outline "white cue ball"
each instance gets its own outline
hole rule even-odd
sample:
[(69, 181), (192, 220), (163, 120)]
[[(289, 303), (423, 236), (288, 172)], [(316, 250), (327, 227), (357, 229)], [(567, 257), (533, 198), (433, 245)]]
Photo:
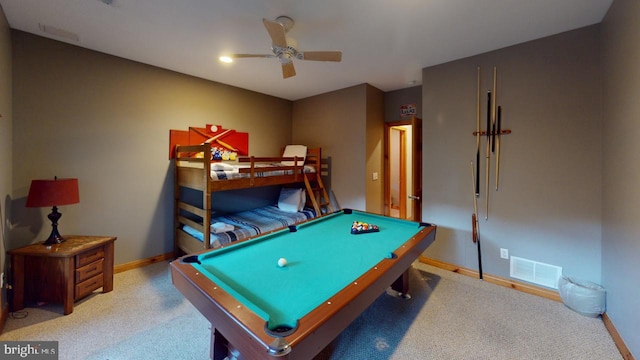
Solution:
[(282, 267), (286, 266), (287, 262), (288, 261), (284, 258), (280, 258), (277, 263), (279, 267)]

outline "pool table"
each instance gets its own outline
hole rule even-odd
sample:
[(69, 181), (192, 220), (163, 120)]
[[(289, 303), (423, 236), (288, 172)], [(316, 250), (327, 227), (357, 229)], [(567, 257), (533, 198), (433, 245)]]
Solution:
[[(360, 211), (346, 209), (286, 228), (221, 248), (184, 256), (170, 263), (173, 284), (212, 324), (210, 357), (215, 360), (222, 360), (230, 353), (245, 359), (267, 359), (278, 357), (289, 359), (311, 359), (322, 350), (390, 286), (399, 293), (408, 297), (408, 270), (413, 262), (435, 239), (436, 225), (392, 218)], [(351, 233), (355, 223), (368, 224), (367, 232)], [(279, 263), (279, 259), (286, 259), (286, 264)]]

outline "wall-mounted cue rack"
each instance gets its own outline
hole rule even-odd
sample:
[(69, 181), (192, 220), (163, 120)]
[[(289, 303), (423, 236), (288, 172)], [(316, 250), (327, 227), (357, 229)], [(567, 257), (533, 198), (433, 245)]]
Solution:
[(473, 160), (471, 163), (471, 168), (473, 188), (474, 212), (472, 216), (472, 233), (473, 241), (477, 244), (478, 254), (479, 276), (482, 280), (482, 268), (480, 244), (480, 237), (478, 217), (477, 200), (480, 195), (480, 171), (481, 143), (483, 138), (486, 139), (485, 158), (485, 174), (486, 178), (485, 189), (485, 220), (488, 220), (489, 208), (489, 196), (491, 160), (493, 154), (496, 162), (495, 183), (495, 189), (497, 192), (499, 188), (500, 168), (500, 154), (501, 136), (511, 134), (511, 129), (502, 129), (502, 107), (497, 104), (497, 67), (493, 67), (493, 80), (492, 89), (487, 91), (487, 101), (486, 124), (485, 129), (481, 128), (481, 105), (482, 97), (481, 74), (481, 68), (477, 67), (477, 86), (476, 131), (472, 132), (476, 139), (476, 156), (475, 167)]
[(475, 168), (474, 185), (474, 194), (477, 199), (480, 195), (480, 188), (479, 184), (480, 176), (480, 163), (481, 143), (483, 138), (486, 139), (485, 158), (485, 177), (486, 181), (485, 186), (485, 219), (488, 219), (489, 205), (490, 170), (491, 170), (491, 157), (495, 156), (496, 165), (495, 184), (495, 190), (499, 191), (500, 170), (501, 140), (501, 136), (511, 134), (511, 129), (502, 129), (502, 107), (497, 104), (497, 67), (493, 67), (493, 80), (492, 89), (487, 91), (487, 101), (486, 124), (485, 128), (481, 128), (481, 105), (482, 97), (481, 74), (481, 68), (477, 67), (477, 85), (476, 130), (472, 133), (476, 138), (476, 143), (477, 147)]
[[(502, 135), (511, 134), (512, 131), (509, 129), (503, 129), (498, 132), (499, 131), (492, 131), (489, 133), (491, 136)], [(479, 134), (480, 136), (484, 136), (488, 133), (485, 131), (480, 131)], [(474, 130), (473, 134), (475, 137), (478, 133), (479, 132), (475, 131)]]

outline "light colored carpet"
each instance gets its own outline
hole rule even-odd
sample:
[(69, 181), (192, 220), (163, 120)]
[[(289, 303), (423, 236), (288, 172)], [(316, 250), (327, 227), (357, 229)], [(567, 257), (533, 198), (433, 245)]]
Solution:
[[(330, 345), (317, 356), (315, 360), (358, 359), (571, 359), (618, 360), (622, 358), (600, 319), (579, 315), (560, 303), (522, 293), (415, 262), (411, 278), (412, 299), (406, 300), (383, 294)], [(0, 340), (59, 340), (60, 359), (209, 359), (210, 323), (172, 286), (167, 261), (142, 268), (116, 274), (114, 291), (107, 294), (97, 293), (77, 303), (72, 314), (63, 317), (61, 304), (27, 308), (8, 320)]]

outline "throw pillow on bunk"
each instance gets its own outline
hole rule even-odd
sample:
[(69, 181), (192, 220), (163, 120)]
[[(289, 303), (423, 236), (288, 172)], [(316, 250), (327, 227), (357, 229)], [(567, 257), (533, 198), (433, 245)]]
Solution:
[[(307, 151), (307, 147), (303, 145), (287, 145), (284, 150), (283, 157), (296, 157), (301, 160), (297, 160), (297, 166), (303, 166), (305, 161)], [(295, 161), (282, 161), (281, 164), (285, 166), (294, 166)]]
[(301, 200), (301, 193), (302, 189), (298, 188), (282, 188), (280, 192), (278, 203), (278, 207), (282, 210), (288, 212), (298, 212)]
[(302, 211), (303, 210), (306, 203), (306, 191), (305, 189), (301, 189), (300, 194), (300, 202), (298, 207), (298, 211)]

